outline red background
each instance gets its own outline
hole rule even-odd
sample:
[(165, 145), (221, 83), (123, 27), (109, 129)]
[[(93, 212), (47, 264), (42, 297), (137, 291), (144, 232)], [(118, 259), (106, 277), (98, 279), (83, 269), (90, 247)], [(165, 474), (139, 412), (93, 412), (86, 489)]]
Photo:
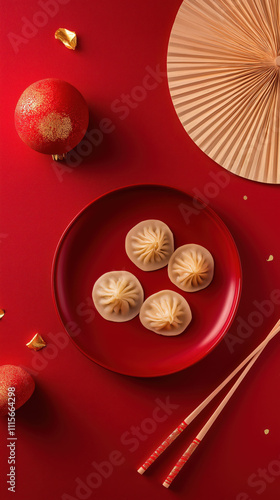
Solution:
[[(135, 102), (136, 87), (142, 87), (149, 68), (165, 71), (169, 35), (180, 1), (141, 0), (103, 1), (66, 0), (53, 3), (52, 15), (40, 16), (44, 3), (31, 0), (24, 2), (2, 2), (1, 9), (1, 228), (0, 232), (1, 270), (0, 306), (7, 311), (1, 322), (0, 364), (20, 364), (35, 373), (36, 390), (31, 400), (16, 413), (17, 427), (16, 498), (34, 500), (79, 498), (76, 494), (77, 478), (84, 481), (96, 470), (91, 462), (101, 463), (117, 456), (111, 453), (117, 449), (120, 464), (105, 469), (108, 477), (94, 476), (99, 486), (83, 492), (85, 498), (128, 500), (175, 498), (229, 500), (277, 499), (280, 491), (280, 455), (279, 400), (280, 376), (278, 339), (273, 340), (169, 491), (160, 485), (177, 457), (187, 446), (215, 406), (208, 408), (142, 478), (136, 471), (155, 446), (223, 380), (226, 376), (265, 336), (279, 317), (279, 304), (243, 339), (238, 336), (240, 317), (246, 322), (253, 320), (254, 302), (268, 299), (273, 291), (279, 288), (279, 187), (254, 183), (230, 174), (230, 184), (209, 200), (210, 206), (220, 215), (232, 233), (240, 253), (244, 282), (241, 301), (237, 315), (228, 335), (211, 354), (194, 366), (174, 375), (152, 379), (127, 377), (107, 371), (83, 356), (72, 343), (56, 348), (54, 338), (66, 339), (54, 306), (51, 288), (51, 265), (57, 243), (65, 227), (84, 206), (103, 193), (125, 185), (137, 183), (158, 183), (180, 188), (194, 195), (207, 194), (212, 174), (223, 170), (201, 152), (183, 130), (172, 105), (165, 76), (140, 102)], [(13, 114), (16, 103), (23, 90), (34, 81), (49, 77), (65, 79), (78, 88), (89, 104), (91, 116), (89, 130), (100, 129), (100, 121), (107, 117), (112, 120), (114, 130), (104, 135), (100, 144), (74, 168), (61, 170), (63, 164), (53, 164), (51, 158), (32, 151), (21, 142), (14, 129)], [(0, 499), (10, 498), (6, 483), (8, 469), (7, 420), (0, 418)], [(79, 49), (73, 53), (53, 37), (58, 27), (73, 29), (78, 33)], [(168, 398), (174, 406), (163, 422), (152, 421), (158, 398), (163, 402)], [(48, 342), (48, 347), (36, 354), (26, 348), (25, 344), (38, 331)], [(127, 108), (126, 117), (114, 107), (124, 93), (132, 97), (132, 108)], [(141, 437), (132, 439), (133, 426), (141, 428)], [(230, 350), (229, 339), (237, 340)], [(26, 31), (27, 19), (33, 26)], [(275, 261), (266, 262), (271, 254)], [(36, 28), (33, 23), (45, 25)]]

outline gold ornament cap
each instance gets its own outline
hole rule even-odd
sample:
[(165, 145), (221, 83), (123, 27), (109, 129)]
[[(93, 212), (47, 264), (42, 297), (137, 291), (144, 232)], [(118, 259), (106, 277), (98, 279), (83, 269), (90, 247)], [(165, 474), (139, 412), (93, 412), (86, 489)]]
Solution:
[(59, 40), (69, 49), (75, 50), (75, 49), (77, 45), (77, 37), (76, 33), (67, 29), (63, 28), (59, 28), (55, 33), (55, 38)]

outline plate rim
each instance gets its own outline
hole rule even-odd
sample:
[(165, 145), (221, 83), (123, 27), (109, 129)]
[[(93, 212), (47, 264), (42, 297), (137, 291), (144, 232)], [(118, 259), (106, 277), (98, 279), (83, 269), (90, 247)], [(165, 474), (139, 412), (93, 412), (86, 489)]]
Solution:
[[(193, 366), (210, 354), (221, 341), (227, 333), (234, 320), (240, 303), (243, 280), (242, 266), (239, 252), (233, 236), (225, 223), (215, 210), (199, 198), (179, 188), (167, 185), (154, 183), (131, 184), (114, 188), (96, 197), (90, 202), (85, 205), (69, 222), (62, 233), (55, 248), (51, 266), (51, 286), (52, 296), (56, 312), (62, 324), (64, 329), (71, 341), (80, 352), (97, 365), (102, 367), (113, 373), (139, 378), (153, 378), (166, 376), (180, 372)], [(233, 300), (230, 309), (229, 314), (218, 336), (215, 340), (197, 360), (185, 367), (181, 368), (170, 369), (168, 372), (149, 375), (143, 375), (127, 373), (123, 370), (118, 370), (94, 359), (77, 344), (66, 328), (57, 297), (57, 290), (56, 286), (57, 280), (57, 268), (59, 256), (63, 244), (72, 228), (80, 219), (85, 212), (95, 203), (100, 200), (117, 192), (143, 188), (141, 189), (145, 189), (149, 188), (170, 190), (174, 192), (178, 192), (182, 195), (187, 196), (198, 203), (209, 212), (211, 217), (222, 227), (226, 234), (231, 246), (235, 251), (235, 263), (238, 268), (238, 272)]]

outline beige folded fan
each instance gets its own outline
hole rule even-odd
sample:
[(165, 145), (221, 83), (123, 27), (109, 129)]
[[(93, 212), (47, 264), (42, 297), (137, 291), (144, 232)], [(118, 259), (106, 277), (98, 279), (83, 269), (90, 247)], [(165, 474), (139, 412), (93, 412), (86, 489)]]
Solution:
[(169, 43), (167, 63), (169, 86), (176, 112), (186, 131), (196, 144), (211, 158), (223, 167), (236, 174), (255, 181), (280, 184), (280, 0), (184, 0), (179, 10), (173, 26)]

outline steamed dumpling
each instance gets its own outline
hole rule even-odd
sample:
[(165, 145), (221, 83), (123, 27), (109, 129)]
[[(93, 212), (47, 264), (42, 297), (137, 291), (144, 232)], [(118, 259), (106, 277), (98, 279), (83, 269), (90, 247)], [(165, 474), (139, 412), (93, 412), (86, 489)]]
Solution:
[(126, 237), (125, 244), (126, 253), (132, 262), (140, 269), (146, 271), (151, 271), (159, 269), (167, 265), (170, 258), (174, 250), (174, 241), (172, 232), (166, 224), (158, 220), (145, 220), (134, 226), (128, 233)]
[(93, 302), (100, 315), (107, 320), (115, 322), (124, 322), (130, 320), (136, 316), (139, 312), (144, 299), (144, 293), (141, 285), (139, 281), (132, 273), (125, 271), (113, 271), (104, 274), (95, 282), (92, 293)]
[(158, 334), (166, 336), (174, 336), (178, 335), (184, 331), (191, 321), (192, 315), (190, 308), (186, 300), (179, 293), (169, 290), (163, 290), (148, 297), (143, 304), (140, 311), (140, 320), (144, 327)]
[(205, 248), (196, 244), (189, 244), (179, 247), (173, 254), (168, 265), (168, 275), (170, 279), (176, 286), (185, 291), (190, 292), (195, 292), (206, 288), (212, 281), (214, 273), (214, 261), (210, 252)]

